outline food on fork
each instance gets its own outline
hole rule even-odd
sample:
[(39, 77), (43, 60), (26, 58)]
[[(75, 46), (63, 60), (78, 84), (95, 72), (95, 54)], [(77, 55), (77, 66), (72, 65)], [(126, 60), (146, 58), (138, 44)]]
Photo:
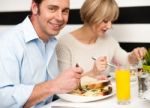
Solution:
[(81, 78), (81, 88), (83, 89), (76, 88), (78, 89), (76, 89), (69, 93), (71, 94), (83, 96), (103, 96), (108, 95), (112, 93), (112, 86), (110, 80), (98, 80), (94, 78), (86, 76), (85, 76)]

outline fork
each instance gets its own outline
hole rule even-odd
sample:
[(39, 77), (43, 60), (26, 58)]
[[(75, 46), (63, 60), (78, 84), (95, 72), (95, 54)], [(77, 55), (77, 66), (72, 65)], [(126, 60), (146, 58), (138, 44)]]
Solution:
[[(117, 66), (110, 63), (107, 63), (107, 65), (112, 67), (114, 68), (118, 67)], [(92, 57), (93, 60), (96, 60), (96, 58)]]
[[(81, 83), (81, 81), (79, 81), (79, 87), (78, 85), (79, 90), (82, 90)], [(76, 63), (75, 67), (79, 67), (79, 65), (80, 64)]]

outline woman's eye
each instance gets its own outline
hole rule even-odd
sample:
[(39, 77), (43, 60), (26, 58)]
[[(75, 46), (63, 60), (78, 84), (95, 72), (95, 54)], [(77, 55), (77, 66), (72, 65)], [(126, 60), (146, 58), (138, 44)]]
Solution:
[(102, 21), (105, 23), (106, 23), (110, 22), (107, 20)]

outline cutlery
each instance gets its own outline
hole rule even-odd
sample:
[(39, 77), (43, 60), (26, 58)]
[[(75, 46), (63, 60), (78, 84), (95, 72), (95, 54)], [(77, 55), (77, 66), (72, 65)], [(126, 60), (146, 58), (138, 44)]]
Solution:
[[(117, 66), (110, 63), (107, 63), (107, 65), (112, 67), (114, 68), (118, 67)], [(96, 60), (96, 58), (92, 57), (93, 60)]]
[[(81, 89), (82, 91), (81, 82), (82, 81), (79, 81), (79, 87), (78, 85), (80, 91)], [(76, 63), (75, 67), (79, 67), (79, 65), (80, 64)]]
[(143, 60), (142, 59), (138, 59), (138, 66), (141, 67), (143, 66)]
[(118, 67), (112, 64), (108, 63), (107, 63), (107, 65), (111, 66), (111, 67), (115, 68)]

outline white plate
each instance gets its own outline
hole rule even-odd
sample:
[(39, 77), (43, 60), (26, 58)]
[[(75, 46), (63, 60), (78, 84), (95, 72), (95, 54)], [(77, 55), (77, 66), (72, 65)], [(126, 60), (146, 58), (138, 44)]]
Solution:
[(81, 96), (70, 94), (57, 94), (61, 99), (72, 102), (81, 102), (79, 103), (84, 102), (89, 102), (93, 101), (100, 100), (113, 96), (115, 94), (114, 89), (111, 94), (104, 96)]

